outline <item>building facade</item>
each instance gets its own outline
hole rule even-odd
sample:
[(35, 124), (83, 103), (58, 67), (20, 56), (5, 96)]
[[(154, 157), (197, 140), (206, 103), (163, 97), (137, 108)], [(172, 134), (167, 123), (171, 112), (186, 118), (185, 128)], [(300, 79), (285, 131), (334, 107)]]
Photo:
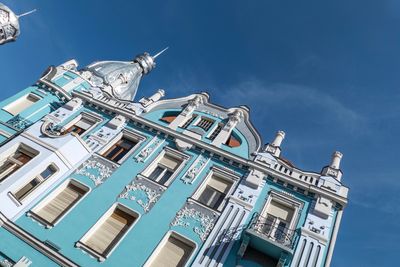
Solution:
[(340, 167), (341, 153), (335, 151), (330, 163), (319, 172), (302, 171), (281, 156), (281, 147), (285, 134), (280, 130), (272, 142), (264, 146), (260, 135), (251, 123), (249, 109), (245, 106), (225, 108), (209, 102), (209, 94), (201, 93), (173, 99), (164, 99), (165, 92), (160, 89), (151, 96), (135, 100), (140, 80), (155, 67), (155, 57), (145, 53), (130, 61), (108, 61), (96, 62), (80, 70), (75, 59), (56, 67), (49, 67), (36, 83), (0, 104), (0, 266), (280, 266), (329, 266), (344, 207), (347, 203), (348, 188), (342, 184)]

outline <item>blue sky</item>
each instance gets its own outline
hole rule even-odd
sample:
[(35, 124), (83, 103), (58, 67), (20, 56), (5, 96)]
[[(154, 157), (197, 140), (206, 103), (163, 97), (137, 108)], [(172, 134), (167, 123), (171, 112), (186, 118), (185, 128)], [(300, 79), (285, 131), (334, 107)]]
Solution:
[(229, 107), (245, 104), (251, 108), (252, 120), (261, 133), (265, 142), (270, 141), (277, 130), (284, 130), (287, 136), (283, 144), (283, 155), (302, 169), (318, 171), (329, 162), (332, 151), (338, 150), (344, 153), (342, 165), (344, 183), (351, 188), (349, 205), (345, 211), (335, 250), (332, 266), (392, 266), (400, 249), (400, 210), (399, 199), (400, 183), (396, 168), (399, 152), (400, 86), (400, 2), (396, 0), (312, 1), (182, 1), (54, 1), (46, 0), (19, 1), (1, 0), (18, 14), (36, 7), (39, 12), (21, 19), (22, 33), (18, 42), (0, 47), (0, 62), (1, 98), (5, 98), (35, 82), (49, 65), (58, 65), (72, 58), (76, 58), (82, 67), (96, 60), (127, 60), (144, 51), (154, 53), (166, 46), (171, 48), (158, 59), (157, 68), (143, 80), (137, 96), (149, 95), (159, 88), (165, 89), (168, 97), (178, 97), (201, 91), (209, 92), (213, 102)]

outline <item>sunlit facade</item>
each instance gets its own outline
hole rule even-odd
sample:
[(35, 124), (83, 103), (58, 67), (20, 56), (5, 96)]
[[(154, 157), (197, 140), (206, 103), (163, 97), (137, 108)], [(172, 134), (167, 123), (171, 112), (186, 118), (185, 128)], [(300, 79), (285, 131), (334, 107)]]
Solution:
[(0, 266), (204, 266), (329, 266), (339, 227), (343, 210), (347, 203), (348, 188), (342, 184), (340, 167), (341, 153), (335, 151), (330, 162), (321, 172), (303, 171), (281, 156), (281, 146), (286, 134), (280, 130), (272, 142), (265, 145), (251, 122), (249, 109), (245, 106), (227, 108), (211, 103), (207, 92), (171, 99), (164, 99), (164, 90), (158, 90), (151, 96), (136, 100), (135, 95), (140, 86), (140, 80), (155, 67), (155, 58), (145, 53), (130, 61), (108, 61), (96, 62), (80, 70), (75, 59), (56, 67), (50, 67), (36, 83), (0, 103)]

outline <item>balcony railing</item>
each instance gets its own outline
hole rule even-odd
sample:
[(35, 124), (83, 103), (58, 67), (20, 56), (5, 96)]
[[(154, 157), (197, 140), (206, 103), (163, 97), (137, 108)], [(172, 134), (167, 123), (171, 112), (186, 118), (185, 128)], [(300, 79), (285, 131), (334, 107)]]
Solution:
[(249, 225), (248, 230), (254, 231), (256, 233), (270, 240), (290, 249), (292, 249), (299, 233), (296, 230), (285, 227), (279, 223), (279, 219), (270, 215), (268, 217), (264, 217), (256, 213), (255, 213)]

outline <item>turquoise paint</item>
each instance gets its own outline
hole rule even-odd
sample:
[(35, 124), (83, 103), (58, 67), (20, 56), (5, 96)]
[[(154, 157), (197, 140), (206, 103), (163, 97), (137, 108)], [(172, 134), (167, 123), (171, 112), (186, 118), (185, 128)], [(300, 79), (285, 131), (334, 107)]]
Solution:
[[(98, 262), (75, 247), (75, 243), (82, 238), (85, 234), (103, 215), (114, 203), (121, 203), (140, 215), (135, 224), (103, 264), (109, 266), (141, 266), (146, 262), (160, 242), (169, 231), (174, 231), (197, 244), (195, 255), (204, 243), (192, 228), (179, 226), (170, 226), (177, 212), (181, 209), (203, 181), (212, 166), (219, 166), (233, 169), (241, 176), (245, 175), (245, 171), (237, 169), (215, 158), (211, 159), (207, 165), (192, 184), (184, 184), (180, 179), (195, 160), (200, 152), (193, 150), (184, 152), (190, 156), (186, 164), (149, 212), (145, 213), (142, 207), (135, 201), (117, 198), (124, 188), (128, 184), (152, 162), (165, 146), (176, 149), (174, 142), (170, 140), (166, 140), (161, 147), (148, 158), (145, 163), (136, 162), (134, 158), (140, 151), (152, 138), (155, 134), (141, 128), (128, 123), (128, 128), (138, 132), (146, 138), (109, 178), (101, 185), (96, 188), (90, 179), (82, 175), (72, 174), (65, 177), (59, 183), (71, 178), (76, 179), (92, 189), (78, 205), (73, 208), (53, 229), (46, 229), (28, 217), (22, 216), (17, 220), (17, 224), (41, 240), (49, 240), (61, 248), (60, 252), (83, 266), (97, 266)], [(1, 108), (28, 93), (38, 94), (43, 98), (18, 115), (32, 122), (36, 122), (50, 112), (62, 102), (52, 93), (45, 94), (38, 90), (38, 86), (31, 86), (12, 97), (0, 103)], [(0, 251), (14, 260), (18, 260), (23, 255), (28, 256), (33, 262), (33, 266), (53, 266), (51, 261), (0, 227)], [(302, 201), (304, 205), (296, 228), (300, 228), (304, 223), (312, 198), (285, 188), (267, 179), (266, 183), (256, 202), (253, 210), (246, 223), (250, 221), (253, 214), (262, 210), (270, 190), (291, 193), (297, 200)], [(222, 145), (222, 149), (245, 158), (249, 158), (249, 146), (243, 134), (235, 128), (234, 133), (240, 137), (242, 143), (240, 147), (234, 148)], [(90, 107), (85, 107), (75, 112), (74, 117), (84, 111), (95, 112), (105, 119), (82, 138), (84, 139), (104, 125), (113, 117)], [(147, 119), (167, 127), (168, 123), (159, 120), (167, 110), (159, 110), (142, 115)], [(226, 261), (226, 266), (236, 266), (237, 254), (241, 241), (236, 241)], [(55, 82), (60, 86), (65, 85), (77, 76), (73, 72), (67, 72)], [(6, 122), (14, 117), (10, 114), (0, 109), (0, 121)], [(263, 241), (257, 246), (264, 246), (266, 250), (272, 251), (277, 249), (272, 245)], [(0, 124), (1, 129), (13, 135), (16, 131), (4, 124)], [(75, 90), (81, 90), (91, 87), (86, 81), (76, 86)], [(222, 119), (200, 112), (194, 112), (200, 116), (206, 116), (213, 119), (218, 123)], [(212, 143), (206, 136), (210, 134), (214, 127), (212, 127), (204, 135), (202, 142)], [(16, 244), (17, 248), (7, 248), (6, 243)], [(285, 266), (289, 266), (292, 256), (288, 256)], [(243, 266), (253, 266), (248, 262), (244, 262)], [(69, 118), (63, 125), (68, 123), (74, 118)], [(177, 132), (181, 132), (185, 129), (178, 128)], [(182, 111), (179, 109), (171, 109), (170, 111)], [(0, 137), (0, 143), (5, 138)], [(323, 257), (325, 262), (326, 250)]]
[[(249, 159), (250, 155), (248, 142), (242, 133), (236, 129), (232, 131), (239, 137), (241, 141), (241, 146), (233, 148), (228, 146), (224, 144), (220, 147), (224, 150), (229, 152), (243, 157)], [(180, 109), (167, 109), (169, 110), (161, 109), (163, 110), (158, 110), (144, 114), (144, 118), (155, 122), (163, 126), (168, 127), (169, 123), (160, 120), (165, 112), (173, 111), (180, 112)], [(225, 122), (227, 121), (202, 112), (195, 112), (192, 113), (195, 114), (213, 119), (215, 122), (213, 126), (206, 132), (204, 132), (203, 136), (202, 141), (206, 143), (211, 144), (213, 141), (206, 137), (209, 136), (214, 129), (215, 123)], [(193, 125), (194, 121), (186, 128), (189, 130), (193, 128), (202, 129)], [(186, 130), (179, 127), (175, 130), (178, 132), (182, 132)]]
[[(16, 262), (25, 255), (30, 259), (34, 259), (34, 263), (31, 266), (33, 267), (58, 266), (48, 258), (42, 254), (35, 250), (30, 246), (13, 235), (6, 230), (0, 226), (0, 251), (13, 261)], [(9, 245), (12, 244), (12, 246)]]
[[(195, 242), (200, 249), (202, 242), (194, 230), (181, 227), (169, 227), (170, 223), (174, 218), (176, 214), (184, 205), (189, 197), (193, 194), (208, 172), (211, 165), (226, 166), (223, 162), (210, 162), (208, 167), (203, 170), (193, 184), (184, 184), (180, 179), (197, 156), (196, 152), (190, 150), (187, 154), (191, 156), (186, 165), (147, 215), (136, 202), (117, 198), (124, 188), (134, 177), (148, 166), (161, 150), (161, 148), (156, 152), (144, 163), (137, 163), (133, 158), (146, 144), (151, 139), (149, 135), (147, 141), (142, 144), (103, 184), (95, 188), (92, 181), (86, 177), (74, 174), (69, 176), (91, 187), (92, 191), (52, 229), (46, 229), (25, 216), (20, 217), (16, 223), (43, 240), (47, 239), (61, 247), (62, 253), (84, 266), (97, 266), (97, 261), (86, 255), (80, 250), (74, 247), (75, 242), (79, 240), (115, 202), (120, 202), (137, 212), (141, 216), (133, 227), (106, 261), (107, 265), (118, 266), (142, 266), (168, 231), (173, 230)], [(174, 148), (174, 144), (166, 140), (165, 145)]]
[(64, 74), (57, 78), (52, 80), (52, 82), (61, 87), (67, 84), (77, 77), (79, 76), (74, 73), (68, 71), (64, 73)]

